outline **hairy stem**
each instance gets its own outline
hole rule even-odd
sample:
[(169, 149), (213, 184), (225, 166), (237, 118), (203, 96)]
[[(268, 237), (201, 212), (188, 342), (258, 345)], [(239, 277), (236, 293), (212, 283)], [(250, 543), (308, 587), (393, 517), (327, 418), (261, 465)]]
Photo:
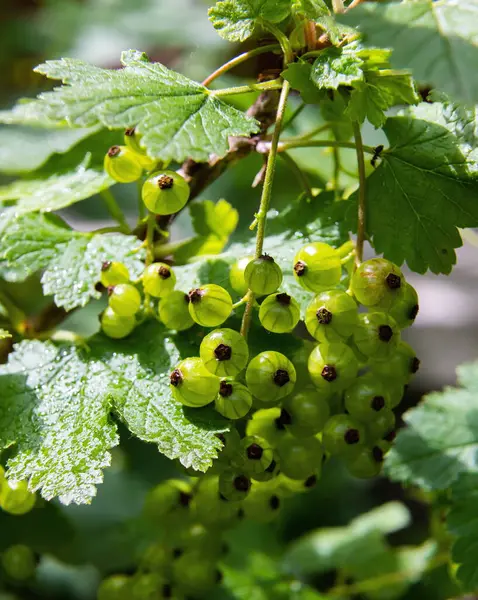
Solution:
[[(276, 121), (267, 162), (266, 172), (264, 182), (259, 210), (256, 216), (257, 226), (255, 257), (260, 257), (263, 253), (263, 248), (267, 216), (270, 204), (274, 177), (277, 159), (278, 146), (284, 118), (287, 101), (290, 90), (290, 85), (288, 81), (284, 81), (277, 110)], [(249, 296), (243, 318), (241, 329), (241, 334), (246, 338), (250, 325), (255, 298), (253, 293), (249, 291)]]
[[(278, 151), (281, 152), (296, 148), (315, 147), (323, 147), (356, 149), (356, 142), (344, 142), (333, 140), (285, 140), (279, 144)], [(268, 146), (269, 142), (261, 142), (257, 149), (258, 151), (267, 153), (269, 151)], [(375, 150), (372, 146), (361, 145), (362, 153), (366, 152), (374, 155)]]
[(130, 233), (130, 229), (127, 223), (124, 215), (116, 200), (113, 195), (109, 189), (106, 189), (102, 191), (101, 190), (100, 194), (104, 202), (108, 211), (112, 217), (119, 225), (123, 233)]
[(284, 63), (287, 64), (293, 61), (294, 57), (291, 44), (287, 36), (277, 27), (268, 21), (263, 21), (262, 24), (264, 28), (274, 35), (280, 44), (284, 55)]
[(358, 217), (356, 251), (356, 264), (359, 265), (363, 259), (363, 250), (365, 237), (366, 219), (366, 178), (364, 154), (364, 148), (362, 138), (360, 124), (354, 120), (353, 126), (358, 166), (359, 185)]
[(215, 90), (210, 92), (213, 96), (219, 97), (231, 95), (235, 95), (257, 91), (277, 90), (282, 88), (282, 80), (279, 78), (273, 80), (255, 84), (249, 84), (249, 85), (233, 87)]
[(154, 235), (156, 228), (156, 218), (153, 213), (149, 213), (147, 221), (146, 237), (145, 241), (146, 251), (145, 267), (149, 265), (154, 261)]
[(280, 45), (276, 44), (270, 44), (265, 46), (259, 47), (241, 54), (227, 62), (220, 67), (208, 76), (202, 83), (203, 86), (207, 87), (216, 79), (238, 65), (255, 56), (269, 52), (280, 50)]

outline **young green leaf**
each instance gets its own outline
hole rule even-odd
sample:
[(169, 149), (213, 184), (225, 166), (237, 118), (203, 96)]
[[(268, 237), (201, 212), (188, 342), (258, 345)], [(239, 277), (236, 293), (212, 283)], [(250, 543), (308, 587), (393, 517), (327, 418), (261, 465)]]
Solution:
[(159, 450), (172, 459), (178, 458), (184, 466), (206, 471), (222, 445), (215, 433), (227, 430), (227, 424), (207, 409), (188, 410), (172, 399), (169, 389), (169, 373), (180, 360), (179, 341), (166, 337), (162, 326), (146, 322), (127, 340), (113, 342), (100, 335), (88, 340), (88, 346), (61, 345), (57, 348), (52, 342), (25, 341), (18, 345), (6, 365), (0, 367), (0, 393), (2, 400), (0, 411), (0, 447), (14, 446), (14, 453), (8, 461), (9, 475), (12, 479), (29, 479), (31, 490), (39, 490), (47, 500), (58, 496), (63, 503), (86, 503), (95, 495), (95, 486), (102, 481), (102, 469), (110, 464), (109, 449), (118, 443), (116, 427), (111, 418), (111, 412), (117, 413), (133, 434), (143, 440), (157, 444)]
[(37, 67), (36, 71), (52, 79), (62, 80), (65, 85), (40, 95), (38, 99), (28, 104), (30, 114), (37, 109), (40, 116), (46, 115), (49, 121), (66, 122), (71, 126), (92, 127), (100, 124), (111, 129), (122, 129), (134, 126), (143, 137), (141, 141), (150, 156), (164, 161), (190, 158), (206, 162), (210, 154), (225, 155), (228, 149), (228, 137), (234, 135), (247, 135), (257, 131), (257, 124), (253, 119), (217, 98), (203, 86), (157, 63), (150, 63), (144, 53), (136, 51), (127, 51), (122, 54), (123, 70), (107, 70), (92, 66), (80, 60), (64, 59), (48, 62)]
[(442, 392), (429, 393), (420, 405), (405, 414), (406, 428), (399, 432), (396, 443), (386, 458), (385, 464), (386, 472), (391, 479), (409, 484), (414, 484), (426, 489), (444, 489), (457, 480), (461, 473), (477, 472), (478, 468), (477, 456), (478, 448), (478, 397), (476, 391), (478, 387), (478, 364), (473, 364), (457, 369), (459, 388), (447, 388)]
[(314, 62), (311, 75), (312, 80), (319, 89), (336, 89), (341, 85), (352, 85), (359, 81), (363, 80), (363, 70), (362, 72), (363, 61), (358, 55), (355, 45), (350, 45), (343, 48), (330, 47), (322, 50)]
[(476, 69), (478, 58), (478, 8), (476, 0), (445, 0), (437, 2), (430, 0), (417, 0), (413, 2), (384, 2), (363, 4), (342, 17), (347, 24), (359, 27), (364, 34), (366, 43), (374, 46), (393, 48), (392, 67), (412, 69), (414, 77), (423, 83), (436, 87), (465, 102), (474, 103), (478, 101), (478, 75)]
[(86, 234), (69, 230), (60, 219), (38, 214), (30, 214), (12, 221), (0, 238), (0, 260), (5, 261), (5, 267), (16, 267), (17, 279), (23, 279), (39, 270), (43, 270), (42, 281), (44, 294), (53, 296), (56, 304), (68, 310), (85, 305), (90, 299), (100, 297), (100, 293), (94, 288), (100, 278), (102, 263), (106, 261), (118, 261), (126, 264), (132, 277), (138, 277), (144, 267), (137, 252), (138, 240), (134, 237), (121, 234)]
[(224, 0), (219, 2), (214, 6), (209, 9), (209, 17), (214, 27), (222, 37), (230, 41), (244, 41), (252, 35), (257, 27), (263, 25), (264, 21), (268, 21), (271, 23), (277, 23), (285, 19), (290, 14), (291, 6), (290, 0)]
[[(423, 274), (428, 268), (435, 273), (449, 273), (456, 261), (454, 249), (463, 244), (457, 228), (478, 226), (478, 205), (476, 201), (478, 182), (469, 176), (466, 159), (457, 146), (454, 136), (442, 126), (432, 122), (408, 117), (394, 117), (387, 120), (384, 129), (391, 147), (381, 155), (383, 161), (367, 180), (367, 233), (376, 250), (397, 264), (401, 264), (405, 261), (412, 270)], [(351, 199), (355, 202), (357, 198), (357, 191)]]

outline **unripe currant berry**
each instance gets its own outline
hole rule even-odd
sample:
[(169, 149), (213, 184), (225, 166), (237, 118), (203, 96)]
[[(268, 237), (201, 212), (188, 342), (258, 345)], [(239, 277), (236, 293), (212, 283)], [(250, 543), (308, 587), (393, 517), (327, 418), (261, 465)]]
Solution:
[(145, 182), (142, 189), (142, 198), (144, 203), (149, 210), (155, 214), (166, 215), (177, 213), (185, 206), (188, 200), (190, 192), (189, 185), (182, 176), (173, 171), (163, 171), (152, 174)]
[(129, 317), (135, 315), (141, 307), (141, 296), (137, 289), (132, 284), (120, 284), (108, 288), (108, 303), (110, 308), (120, 317)]
[(130, 276), (128, 269), (123, 263), (112, 261), (107, 261), (102, 264), (100, 279), (102, 285), (107, 288), (113, 286), (124, 283), (128, 283)]
[(17, 581), (25, 581), (32, 578), (34, 575), (36, 570), (37, 562), (34, 552), (27, 546), (22, 544), (18, 544), (9, 547), (1, 554), (1, 562), (5, 575), (10, 579)]
[(344, 462), (348, 471), (352, 476), (363, 479), (367, 479), (375, 477), (380, 474), (382, 467), (384, 458), (384, 454), (382, 450), (378, 445), (371, 448), (363, 448), (358, 454), (349, 458)]
[(324, 291), (336, 285), (340, 282), (342, 271), (340, 255), (337, 250), (327, 244), (320, 242), (310, 243), (301, 248), (294, 258), (294, 274), (296, 279), (304, 289), (314, 292), (319, 292)]
[(274, 404), (287, 395), (292, 392), (296, 381), (296, 373), (293, 365), (283, 354), (272, 351), (266, 351), (259, 354), (250, 361), (246, 371), (246, 383), (251, 393), (265, 403)]
[(108, 306), (100, 316), (101, 328), (105, 335), (113, 339), (121, 339), (126, 337), (132, 333), (136, 325), (136, 319), (134, 315), (123, 317), (116, 314), (112, 308)]
[(174, 288), (176, 281), (176, 277), (170, 266), (164, 263), (159, 262), (150, 264), (144, 271), (142, 277), (143, 288), (145, 293), (157, 298), (163, 297), (170, 293)]
[[(287, 477), (282, 473), (277, 477), (277, 488), (281, 495), (287, 497), (294, 496), (298, 493), (305, 493), (311, 490), (316, 486), (321, 474), (321, 465), (316, 471), (304, 479), (300, 480)], [(322, 462), (324, 462), (324, 456)]]
[(332, 455), (346, 455), (350, 456), (355, 455), (364, 447), (366, 440), (366, 432), (365, 428), (361, 423), (349, 416), (344, 414), (331, 416), (325, 425), (322, 436), (322, 442), (326, 451)]
[(419, 310), (418, 295), (415, 289), (408, 283), (404, 283), (401, 287), (401, 291), (399, 296), (390, 309), (389, 314), (394, 318), (401, 329), (407, 328), (413, 324), (418, 314)]
[(359, 323), (353, 335), (353, 339), (356, 346), (360, 353), (367, 357), (376, 361), (388, 361), (395, 351), (401, 340), (401, 336), (400, 331), (396, 322), (392, 317), (383, 312), (373, 312), (369, 313), (364, 313), (359, 315)]
[(266, 254), (254, 259), (247, 265), (244, 272), (244, 276), (246, 284), (251, 291), (260, 296), (271, 294), (277, 290), (281, 283), (283, 277), (281, 269), (271, 256)]
[(274, 333), (284, 333), (292, 331), (296, 326), (300, 319), (300, 307), (296, 300), (285, 293), (272, 294), (265, 298), (260, 307), (259, 314), (259, 318), (262, 325), (265, 329)]
[(376, 419), (379, 412), (387, 408), (391, 408), (391, 399), (384, 382), (370, 373), (368, 373), (356, 379), (356, 381), (345, 391), (345, 407), (351, 417), (363, 422), (367, 423)]
[(274, 457), (271, 463), (263, 472), (259, 473), (255, 473), (251, 474), (251, 478), (255, 481), (263, 483), (271, 481), (279, 475), (280, 471), (280, 467), (279, 458), (275, 451), (274, 453)]
[(247, 343), (244, 337), (239, 333), (231, 329), (224, 328), (215, 330), (209, 333), (202, 341), (200, 347), (200, 356), (206, 368), (212, 373), (220, 377), (229, 376), (235, 376), (246, 367), (249, 356), (249, 352)]
[(249, 436), (256, 435), (265, 439), (274, 447), (287, 435), (286, 424), (290, 424), (290, 420), (282, 418), (282, 410), (276, 406), (275, 408), (261, 409), (253, 413), (251, 418), (246, 422), (246, 434)]
[(97, 600), (126, 600), (127, 598), (131, 598), (132, 578), (125, 575), (113, 575), (104, 579), (100, 584), (97, 593)]
[(313, 474), (315, 470), (321, 466), (323, 455), (322, 444), (313, 436), (301, 439), (291, 436), (287, 436), (278, 444), (277, 451), (279, 456), (282, 474), (291, 479), (298, 480), (302, 480), (306, 479)]
[(352, 335), (358, 323), (358, 316), (357, 305), (353, 298), (343, 291), (337, 290), (332, 290), (319, 293), (307, 307), (305, 318), (305, 324), (310, 334), (316, 339), (321, 342), (342, 341)]
[(377, 306), (383, 308), (390, 308), (396, 300), (400, 299), (400, 294), (401, 288), (405, 281), (402, 273), (398, 266), (383, 258), (373, 258), (362, 263), (356, 270), (351, 279), (351, 289), (358, 302), (366, 306)]
[(156, 159), (150, 158), (147, 154), (145, 149), (140, 145), (140, 141), (142, 137), (136, 130), (136, 128), (130, 128), (125, 130), (124, 135), (124, 141), (126, 146), (135, 153), (138, 161), (142, 166), (144, 170), (149, 171), (155, 169), (158, 162)]
[(229, 470), (219, 475), (218, 485), (220, 494), (225, 500), (232, 501), (240, 501), (244, 500), (251, 490), (252, 481), (247, 475), (240, 471), (233, 470)]
[(381, 376), (387, 383), (391, 381), (403, 385), (409, 382), (411, 378), (418, 370), (420, 365), (420, 361), (416, 356), (415, 352), (409, 344), (401, 340), (389, 358), (385, 361), (371, 361), (370, 364), (373, 372)]
[(219, 393), (215, 401), (215, 410), (228, 419), (239, 419), (244, 417), (251, 409), (253, 400), (250, 391), (242, 384), (234, 380), (222, 379), (220, 385)]
[(244, 273), (247, 266), (253, 259), (254, 261), (254, 256), (246, 256), (241, 258), (231, 266), (229, 274), (229, 278), (232, 289), (240, 295), (241, 297), (245, 295), (248, 290), (248, 286), (245, 280)]
[(219, 391), (220, 379), (211, 374), (205, 367), (200, 358), (193, 357), (182, 360), (179, 364), (172, 372), (170, 376), (170, 385), (174, 398), (187, 406), (194, 407), (199, 407), (207, 405), (214, 400)]
[(374, 419), (366, 422), (367, 440), (368, 444), (374, 444), (378, 441), (387, 438), (391, 433), (394, 438), (396, 426), (396, 419), (394, 413), (389, 408), (385, 408), (380, 411)]
[(246, 518), (263, 523), (269, 523), (279, 515), (281, 503), (280, 498), (273, 486), (265, 485), (254, 485), (250, 493), (244, 501), (244, 510)]
[(161, 525), (164, 521), (165, 517), (169, 516), (173, 511), (187, 509), (193, 497), (191, 485), (186, 481), (179, 479), (169, 479), (159, 484), (150, 490), (146, 496), (143, 511), (144, 518), (149, 522), (156, 525)]
[(220, 325), (230, 316), (232, 309), (232, 300), (230, 295), (225, 289), (218, 285), (214, 284), (207, 284), (199, 288), (193, 289), (189, 292), (189, 311), (192, 318), (195, 322), (204, 327), (216, 327)]
[(315, 386), (323, 393), (329, 396), (346, 388), (354, 380), (357, 375), (359, 364), (354, 352), (344, 342), (321, 343), (313, 350), (309, 357), (308, 366), (310, 376)]
[(142, 176), (143, 168), (139, 162), (136, 154), (125, 146), (112, 146), (105, 155), (104, 164), (105, 171), (116, 181), (122, 183), (128, 183), (136, 181)]
[(322, 430), (330, 415), (330, 409), (326, 400), (325, 400), (314, 387), (309, 387), (296, 393), (291, 395), (284, 400), (283, 409), (290, 418), (290, 423), (286, 425), (287, 431), (295, 437), (303, 438), (315, 435)]
[(4, 480), (1, 485), (0, 492), (0, 508), (6, 512), (13, 515), (24, 515), (32, 510), (36, 502), (36, 495), (28, 490), (28, 484), (24, 481), (10, 481)]
[(263, 438), (256, 436), (245, 436), (241, 441), (238, 453), (232, 457), (232, 463), (238, 468), (243, 469), (245, 473), (255, 474), (264, 472), (270, 466), (274, 459), (274, 451), (271, 445)]
[(160, 320), (168, 329), (179, 331), (183, 331), (193, 326), (194, 322), (189, 311), (189, 297), (186, 293), (176, 290), (174, 290), (160, 300), (158, 307), (158, 312)]

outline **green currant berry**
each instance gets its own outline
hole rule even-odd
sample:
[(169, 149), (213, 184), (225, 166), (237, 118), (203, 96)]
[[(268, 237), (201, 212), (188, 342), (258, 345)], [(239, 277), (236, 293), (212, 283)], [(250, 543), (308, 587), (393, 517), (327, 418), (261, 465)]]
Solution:
[(244, 510), (246, 518), (263, 523), (268, 523), (274, 520), (279, 515), (281, 503), (279, 495), (267, 485), (256, 484), (253, 488), (251, 492), (244, 501)]
[(294, 366), (283, 354), (273, 351), (266, 351), (259, 354), (250, 361), (246, 371), (246, 383), (251, 393), (265, 403), (274, 404), (287, 395), (292, 392), (296, 381), (296, 374)]
[(320, 344), (314, 349), (310, 355), (308, 363), (309, 372), (314, 385), (327, 396), (344, 389), (354, 380), (357, 374), (359, 367), (358, 361), (350, 347), (341, 342), (334, 342)]
[(188, 329), (194, 325), (194, 322), (189, 311), (189, 296), (183, 292), (176, 290), (170, 293), (161, 299), (158, 306), (158, 312), (160, 320), (167, 328), (172, 330), (181, 331)]
[(259, 473), (255, 473), (251, 474), (251, 478), (255, 481), (265, 483), (274, 480), (278, 476), (280, 472), (280, 468), (279, 457), (274, 452), (274, 457), (271, 463), (263, 472)]
[(102, 264), (100, 280), (103, 286), (107, 288), (119, 284), (126, 283), (130, 280), (130, 276), (129, 272), (127, 268), (123, 263), (111, 261), (107, 261)]
[(338, 290), (330, 290), (317, 295), (307, 308), (305, 318), (305, 324), (310, 334), (316, 339), (321, 342), (342, 341), (352, 335), (358, 323), (358, 314), (356, 302), (345, 292)]
[(389, 408), (385, 408), (379, 412), (374, 420), (367, 421), (366, 423), (367, 439), (370, 444), (375, 444), (377, 440), (387, 439), (387, 436), (392, 435), (392, 440), (395, 436), (396, 420), (394, 413)]
[(220, 385), (219, 393), (215, 401), (215, 410), (228, 419), (239, 419), (244, 417), (250, 410), (252, 406), (252, 396), (247, 387), (237, 381), (222, 379)]
[(280, 459), (281, 471), (286, 477), (296, 480), (305, 480), (321, 465), (323, 457), (323, 451), (321, 443), (314, 437), (309, 437), (301, 439), (289, 436), (279, 442), (277, 450)]
[(143, 512), (144, 516), (149, 522), (154, 523), (161, 524), (166, 516), (170, 514), (177, 509), (183, 509), (188, 507), (192, 498), (192, 489), (190, 484), (184, 480), (176, 479), (170, 479), (161, 483), (148, 492), (145, 501)]
[(4, 480), (0, 489), (0, 508), (6, 512), (13, 515), (24, 515), (32, 510), (36, 501), (36, 495), (28, 490), (28, 484), (24, 481), (8, 481)]
[(374, 373), (378, 374), (387, 382), (395, 382), (405, 384), (409, 382), (413, 374), (417, 372), (420, 366), (420, 362), (411, 346), (404, 341), (400, 341), (387, 361), (375, 361), (371, 362), (371, 367)]
[(401, 337), (400, 331), (396, 322), (392, 317), (383, 312), (373, 312), (369, 313), (364, 313), (359, 315), (359, 324), (353, 335), (353, 340), (359, 352), (375, 361), (388, 361), (391, 357), (400, 343)]
[(257, 410), (247, 422), (246, 429), (246, 433), (249, 437), (255, 435), (266, 439), (275, 448), (280, 440), (287, 435), (286, 426), (291, 421), (287, 413), (283, 419), (281, 416), (282, 412), (280, 408), (276, 407), (273, 408)]
[(284, 400), (283, 409), (290, 416), (290, 424), (286, 425), (287, 431), (296, 437), (307, 437), (315, 435), (322, 430), (330, 415), (330, 410), (327, 402), (319, 393), (315, 388), (309, 387), (290, 396)]
[(361, 423), (349, 416), (344, 414), (331, 416), (325, 425), (322, 436), (322, 442), (325, 450), (332, 455), (337, 455), (341, 456), (346, 455), (350, 456), (358, 454), (364, 446), (366, 441), (366, 432), (365, 428)]
[(230, 502), (222, 498), (219, 489), (219, 477), (207, 475), (199, 480), (193, 500), (191, 505), (192, 515), (195, 521), (207, 527), (221, 528), (229, 526), (237, 522), (240, 511), (236, 502)]
[(173, 578), (177, 582), (178, 590), (183, 594), (192, 596), (194, 598), (203, 598), (206, 594), (210, 594), (212, 590), (221, 580), (221, 575), (217, 568), (215, 560), (200, 553), (191, 551), (186, 552), (175, 561), (173, 565)]
[(241, 440), (238, 453), (232, 457), (232, 461), (235, 466), (250, 474), (255, 474), (264, 472), (270, 466), (274, 459), (274, 450), (266, 439), (256, 436), (247, 436)]
[(298, 323), (300, 319), (300, 307), (296, 300), (285, 293), (276, 293), (265, 298), (260, 307), (259, 314), (259, 318), (262, 325), (266, 330), (276, 333), (284, 333), (292, 331)]
[(148, 156), (145, 149), (140, 145), (140, 141), (142, 137), (136, 130), (136, 128), (130, 128), (125, 130), (124, 137), (124, 141), (126, 146), (135, 153), (138, 161), (142, 166), (145, 171), (150, 171), (156, 168), (158, 161)]
[(379, 306), (382, 308), (390, 308), (395, 301), (400, 298), (400, 294), (401, 286), (406, 282), (399, 267), (387, 260), (382, 258), (373, 258), (362, 263), (356, 270), (351, 279), (351, 289), (357, 301), (365, 306)]
[(240, 501), (246, 498), (250, 491), (252, 483), (250, 478), (246, 474), (239, 470), (228, 470), (219, 475), (218, 484), (219, 493), (225, 500), (232, 501)]
[(340, 254), (333, 248), (327, 244), (320, 242), (310, 243), (301, 248), (294, 258), (294, 274), (296, 279), (304, 289), (314, 292), (320, 292), (336, 285), (340, 282), (342, 271)]
[(163, 297), (169, 294), (174, 288), (176, 281), (176, 277), (170, 266), (164, 263), (153, 263), (144, 270), (142, 277), (143, 288), (145, 293), (157, 298)]
[(390, 309), (389, 313), (396, 321), (401, 330), (413, 324), (418, 314), (419, 310), (418, 295), (415, 289), (408, 283), (404, 283), (401, 287), (401, 291), (397, 300)]
[(97, 592), (97, 600), (131, 600), (131, 577), (124, 575), (113, 575), (103, 580), (100, 585)]
[(246, 366), (249, 358), (249, 352), (247, 343), (241, 334), (231, 329), (224, 328), (212, 331), (202, 340), (200, 348), (200, 356), (206, 368), (212, 373), (219, 376), (234, 376), (241, 372)]
[(34, 576), (36, 568), (36, 559), (32, 550), (27, 546), (20, 544), (11, 546), (4, 551), (1, 557), (2, 566), (4, 571), (8, 578), (18, 581), (24, 581), (30, 579)]
[(230, 284), (233, 290), (238, 293), (241, 297), (245, 295), (248, 290), (248, 286), (245, 280), (244, 273), (247, 266), (253, 259), (254, 261), (254, 256), (245, 256), (240, 259), (232, 265), (229, 272), (229, 276)]
[(164, 543), (160, 543), (155, 543), (148, 546), (142, 555), (139, 566), (139, 570), (143, 572), (153, 572), (164, 575), (168, 572), (169, 567), (174, 557), (170, 547)]
[(381, 471), (384, 457), (384, 454), (380, 447), (375, 446), (372, 448), (364, 448), (356, 455), (345, 461), (345, 464), (347, 469), (351, 475), (358, 478), (367, 479), (375, 477), (379, 475)]
[(205, 406), (214, 400), (219, 391), (220, 379), (212, 374), (205, 368), (203, 363), (200, 358), (193, 357), (184, 359), (172, 372), (170, 376), (170, 385), (174, 398), (186, 406), (195, 407)]
[(369, 373), (358, 378), (345, 392), (345, 407), (352, 418), (365, 422), (373, 421), (379, 412), (390, 407), (391, 403), (390, 396), (383, 382)]
[(288, 497), (296, 495), (298, 493), (305, 493), (311, 490), (316, 486), (321, 474), (321, 464), (314, 472), (304, 479), (292, 479), (285, 476), (282, 472), (277, 479), (277, 491), (283, 496)]
[(137, 313), (141, 306), (141, 296), (137, 289), (133, 285), (127, 284), (119, 284), (108, 289), (109, 300), (108, 298), (109, 307), (120, 317), (131, 317)]
[(389, 408), (393, 409), (397, 407), (400, 403), (404, 396), (405, 391), (405, 387), (401, 381), (394, 380), (390, 379), (386, 379), (378, 375), (372, 371), (372, 373), (382, 381), (387, 391), (390, 398), (390, 403)]
[(137, 155), (125, 146), (112, 146), (108, 151), (104, 160), (104, 168), (108, 175), (118, 182), (123, 183), (128, 183), (136, 181), (142, 176), (143, 168), (138, 160)]
[(230, 316), (232, 309), (232, 299), (228, 292), (220, 286), (215, 284), (208, 284), (198, 288), (194, 289), (189, 292), (189, 311), (192, 318), (195, 322), (204, 327), (216, 327), (222, 324)]
[(215, 531), (211, 531), (203, 525), (199, 523), (194, 523), (182, 529), (179, 541), (179, 546), (187, 551), (195, 551), (200, 552), (205, 556), (212, 558), (217, 559), (224, 553), (224, 542), (219, 532)]
[(115, 313), (111, 307), (107, 307), (103, 312), (101, 316), (101, 328), (105, 335), (114, 339), (120, 339), (128, 336), (134, 329), (136, 325), (136, 320), (134, 316), (121, 317)]
[(244, 272), (244, 276), (247, 287), (253, 292), (259, 296), (271, 294), (277, 290), (281, 283), (283, 277), (281, 269), (271, 256), (265, 254), (257, 258), (253, 259), (246, 267)]
[(149, 210), (155, 214), (166, 215), (177, 213), (185, 206), (189, 198), (190, 190), (189, 185), (182, 176), (173, 171), (162, 171), (152, 174), (145, 182), (142, 189), (142, 198), (144, 203)]

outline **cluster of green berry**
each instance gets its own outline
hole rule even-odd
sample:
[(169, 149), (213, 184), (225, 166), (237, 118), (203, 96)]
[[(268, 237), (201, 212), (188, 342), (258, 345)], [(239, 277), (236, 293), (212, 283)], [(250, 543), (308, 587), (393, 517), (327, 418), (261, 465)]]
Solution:
[(7, 580), (15, 584), (28, 581), (35, 576), (38, 558), (31, 548), (22, 544), (17, 544), (9, 547), (1, 553), (1, 565), (3, 574)]
[(31, 511), (35, 505), (36, 499), (36, 495), (28, 490), (27, 482), (23, 481), (7, 481), (4, 470), (0, 465), (0, 509), (12, 515), (22, 515)]

